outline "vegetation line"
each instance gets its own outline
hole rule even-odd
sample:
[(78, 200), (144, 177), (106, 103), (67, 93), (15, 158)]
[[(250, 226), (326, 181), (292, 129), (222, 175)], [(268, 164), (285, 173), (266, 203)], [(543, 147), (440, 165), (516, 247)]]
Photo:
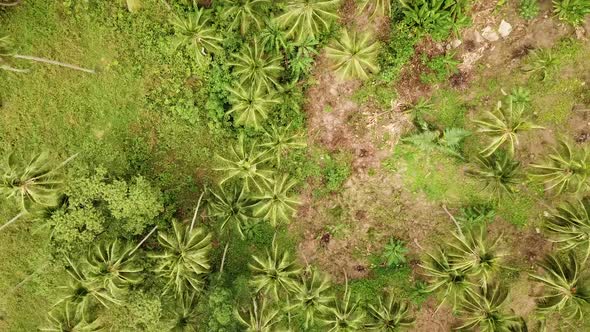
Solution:
[(463, 234), (460, 226), (456, 219), (454, 217), (448, 210), (446, 206), (447, 205), (442, 205), (442, 206), (444, 210), (448, 215), (452, 221), (453, 221), (457, 228), (459, 236), (463, 236)]
[(130, 251), (128, 255), (131, 256), (135, 251), (139, 249), (144, 242), (155, 232), (158, 227), (157, 224), (148, 234), (147, 236), (143, 238), (137, 246), (131, 251)]
[(25, 214), (24, 210), (14, 217), (9, 221), (0, 227), (0, 231), (1, 231), (6, 227), (18, 220), (19, 218)]
[(225, 246), (223, 254), (221, 263), (220, 268), (218, 279), (220, 279), (223, 273), (223, 270), (225, 262), (227, 251), (229, 246), (229, 242), (227, 242)]
[(199, 198), (191, 224), (190, 230), (192, 233), (197, 216), (201, 203), (203, 196), (205, 192), (206, 191), (203, 191)]
[(85, 68), (74, 65), (69, 64), (48, 59), (32, 56), (22, 55), (16, 54), (12, 57), (19, 59), (23, 59), (33, 61), (50, 64), (64, 67), (72, 69), (89, 73), (94, 74), (96, 74), (95, 70)]

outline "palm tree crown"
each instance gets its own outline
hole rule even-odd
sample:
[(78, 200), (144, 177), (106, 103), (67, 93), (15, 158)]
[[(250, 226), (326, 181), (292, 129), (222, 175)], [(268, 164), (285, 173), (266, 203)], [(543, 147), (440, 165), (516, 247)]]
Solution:
[(183, 46), (191, 49), (194, 53), (199, 64), (204, 65), (209, 58), (208, 53), (214, 53), (221, 50), (220, 42), (223, 40), (218, 35), (217, 31), (211, 26), (208, 14), (202, 9), (195, 9), (196, 12), (189, 14), (185, 19), (175, 15), (171, 22), (174, 27), (176, 36), (175, 45), (176, 48)]
[(285, 13), (276, 18), (283, 27), (287, 28), (287, 35), (293, 37), (297, 40), (301, 40), (310, 37), (317, 39), (321, 33), (327, 30), (335, 19), (338, 19), (337, 10), (341, 0), (288, 0), (285, 6)]
[(242, 85), (256, 89), (262, 86), (266, 92), (274, 91), (274, 87), (279, 86), (278, 77), (283, 69), (280, 65), (282, 59), (281, 55), (271, 56), (266, 55), (260, 42), (255, 39), (252, 43), (247, 45), (239, 54), (234, 55), (234, 61), (230, 64), (234, 66), (233, 73), (238, 77), (239, 81)]
[(263, 23), (262, 15), (260, 6), (270, 4), (270, 0), (228, 0), (224, 1), (225, 7), (224, 16), (228, 18), (233, 18), (230, 27), (233, 29), (239, 26), (240, 34), (245, 35), (253, 26), (258, 30), (262, 27)]
[(348, 30), (344, 30), (341, 37), (330, 46), (326, 48), (327, 57), (332, 61), (334, 70), (344, 77), (351, 78), (368, 79), (369, 73), (378, 71), (377, 59), (378, 51), (378, 44), (372, 40), (371, 36), (367, 33), (359, 33), (355, 31), (349, 32)]
[(259, 85), (252, 88), (245, 89), (240, 86), (228, 89), (230, 93), (229, 100), (233, 107), (229, 110), (228, 114), (234, 113), (234, 117), (236, 125), (242, 125), (258, 129), (262, 128), (262, 121), (267, 119), (269, 111), (275, 105), (279, 104), (280, 100), (274, 97), (274, 95), (266, 91), (262, 86)]
[(284, 175), (281, 177), (276, 177), (273, 181), (272, 185), (260, 194), (255, 197), (259, 202), (254, 207), (254, 211), (255, 215), (269, 221), (271, 225), (276, 226), (282, 222), (289, 222), (292, 214), (296, 211), (295, 207), (300, 203), (297, 199), (289, 194), (292, 188), (296, 185), (296, 181), (288, 179), (288, 175)]

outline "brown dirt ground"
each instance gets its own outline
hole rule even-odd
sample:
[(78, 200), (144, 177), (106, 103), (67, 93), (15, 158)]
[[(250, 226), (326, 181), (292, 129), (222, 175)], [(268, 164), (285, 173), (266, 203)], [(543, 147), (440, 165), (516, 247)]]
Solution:
[[(420, 97), (429, 97), (440, 86), (427, 86), (418, 79), (425, 69), (420, 59), (423, 54), (434, 56), (452, 49), (451, 42), (439, 43), (426, 39), (417, 46), (415, 56), (402, 73), (402, 79), (395, 87), (399, 97), (392, 105), (390, 110), (383, 110), (371, 105), (358, 105), (352, 98), (353, 93), (362, 86), (362, 82), (351, 80), (345, 81), (334, 75), (322, 53), (319, 57), (313, 73), (316, 84), (308, 90), (306, 108), (310, 143), (333, 152), (342, 151), (351, 152), (353, 173), (341, 192), (318, 200), (312, 196), (313, 185), (306, 189), (302, 196), (303, 204), (298, 212), (298, 224), (290, 226), (302, 235), (298, 255), (305, 262), (318, 265), (333, 276), (336, 281), (343, 281), (343, 270), (352, 278), (366, 277), (369, 272), (367, 257), (379, 251), (390, 236), (404, 240), (410, 249), (410, 256), (416, 258), (421, 247), (430, 247), (454, 226), (441, 208), (420, 197), (406, 191), (399, 175), (385, 175), (379, 172), (381, 161), (390, 155), (393, 147), (410, 125), (401, 112), (402, 106), (414, 102)], [(494, 77), (498, 70), (515, 70), (520, 66), (521, 59), (532, 49), (550, 46), (564, 36), (574, 34), (571, 29), (550, 17), (550, 1), (542, 0), (543, 16), (528, 22), (519, 18), (513, 4), (495, 12), (495, 1), (478, 1), (473, 8), (473, 25), (461, 33), (461, 45), (453, 50), (462, 61), (459, 74), (454, 75), (446, 84), (460, 90), (466, 89), (475, 77)], [(516, 259), (514, 263), (529, 270), (535, 261), (551, 249), (551, 244), (533, 229), (520, 230), (508, 223), (500, 220), (495, 222), (489, 231), (495, 234), (504, 233), (504, 239)], [(457, 322), (449, 309), (444, 307), (435, 312), (437, 304), (431, 297), (418, 311), (416, 331), (449, 331)], [(354, 0), (346, 0), (342, 12), (344, 25), (368, 30), (377, 28), (379, 37), (387, 36), (387, 22), (368, 23), (366, 15), (354, 15)], [(534, 306), (534, 296), (539, 292), (535, 285), (527, 287), (523, 279), (509, 306), (518, 314), (527, 314)], [(508, 38), (491, 43), (478, 37), (476, 33), (486, 26), (497, 27), (503, 18), (512, 24), (513, 30)], [(326, 226), (340, 223), (344, 228), (343, 234), (331, 234)], [(590, 134), (580, 129), (579, 137), (586, 139)], [(545, 139), (548, 145), (554, 139), (550, 132)], [(377, 176), (369, 176), (369, 170), (376, 172)], [(391, 138), (383, 145), (384, 136)]]

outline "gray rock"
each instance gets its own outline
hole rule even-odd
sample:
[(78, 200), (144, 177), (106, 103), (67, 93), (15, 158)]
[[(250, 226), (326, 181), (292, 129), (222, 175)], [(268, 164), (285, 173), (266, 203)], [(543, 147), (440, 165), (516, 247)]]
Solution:
[(509, 23), (503, 20), (502, 20), (499, 26), (498, 31), (498, 32), (502, 38), (505, 38), (509, 36), (512, 31), (512, 25)]
[(488, 26), (482, 30), (481, 34), (483, 38), (491, 42), (497, 41), (500, 38), (498, 34), (492, 27)]
[(452, 48), (456, 48), (460, 46), (462, 43), (462, 41), (458, 39), (452, 40), (450, 44)]

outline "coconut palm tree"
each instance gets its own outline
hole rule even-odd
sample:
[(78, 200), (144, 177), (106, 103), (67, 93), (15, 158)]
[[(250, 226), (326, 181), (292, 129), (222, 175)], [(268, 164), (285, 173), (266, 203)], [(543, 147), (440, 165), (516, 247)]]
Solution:
[(173, 222), (173, 234), (161, 232), (158, 235), (158, 240), (163, 249), (163, 253), (151, 255), (160, 262), (156, 269), (156, 273), (167, 281), (164, 291), (165, 293), (173, 288), (179, 298), (187, 293), (201, 290), (203, 283), (203, 276), (209, 272), (210, 268), (209, 255), (211, 248), (211, 235), (200, 228), (191, 229), (190, 225)]
[(141, 273), (143, 270), (137, 263), (131, 246), (127, 244), (123, 244), (117, 240), (110, 242), (103, 242), (96, 245), (93, 249), (88, 252), (85, 263), (87, 270), (87, 275), (91, 278), (103, 281), (103, 286), (109, 290), (113, 296), (121, 289), (139, 283), (142, 279)]
[(283, 28), (287, 28), (287, 35), (297, 40), (302, 40), (309, 37), (317, 39), (321, 33), (329, 29), (333, 21), (338, 19), (337, 11), (341, 1), (339, 0), (288, 0), (284, 9), (284, 13), (276, 18)]
[(450, 250), (446, 253), (454, 268), (460, 271), (464, 271), (470, 276), (477, 278), (484, 285), (488, 283), (491, 279), (503, 266), (503, 262), (506, 255), (500, 252), (498, 246), (501, 236), (492, 241), (487, 241), (485, 227), (478, 227), (459, 234), (452, 232), (454, 239), (447, 243)]
[(0, 183), (0, 195), (7, 199), (12, 199), (18, 204), (21, 212), (11, 220), (0, 227), (0, 230), (8, 226), (25, 214), (29, 213), (36, 209), (52, 208), (59, 204), (60, 192), (63, 182), (61, 175), (56, 172), (72, 160), (76, 155), (70, 157), (56, 167), (50, 163), (47, 152), (33, 155), (28, 161), (18, 159), (14, 153), (10, 153), (5, 163), (0, 170), (1, 174)]
[(332, 63), (333, 69), (342, 76), (348, 78), (357, 78), (365, 80), (369, 77), (368, 73), (373, 73), (378, 71), (377, 57), (379, 50), (378, 42), (373, 41), (369, 33), (359, 33), (355, 31), (350, 32), (345, 29), (340, 38), (335, 41), (326, 48), (326, 54), (328, 58)]
[(467, 169), (467, 174), (477, 177), (485, 181), (485, 190), (490, 192), (497, 196), (504, 194), (512, 194), (516, 192), (519, 185), (523, 183), (524, 177), (520, 168), (520, 162), (512, 158), (509, 154), (502, 150), (497, 150), (494, 154), (487, 156), (479, 155), (476, 159), (478, 168)]
[(510, 155), (514, 155), (515, 149), (519, 142), (519, 135), (527, 131), (534, 129), (542, 129), (543, 127), (534, 124), (528, 120), (524, 105), (514, 103), (512, 98), (508, 98), (507, 107), (503, 107), (502, 102), (498, 102), (496, 109), (492, 112), (487, 112), (484, 119), (474, 121), (478, 126), (478, 132), (482, 133), (490, 137), (491, 141), (480, 153), (485, 157), (489, 157), (500, 147), (506, 145)]
[(280, 223), (288, 223), (291, 217), (296, 210), (295, 207), (300, 203), (296, 198), (289, 194), (291, 190), (297, 183), (294, 179), (289, 180), (288, 175), (285, 174), (281, 177), (275, 177), (271, 186), (267, 187), (262, 193), (253, 197), (259, 202), (254, 207), (254, 215), (261, 217), (264, 220), (268, 220), (274, 228)]
[(68, 302), (49, 312), (47, 317), (48, 323), (46, 326), (39, 329), (40, 331), (49, 332), (98, 332), (106, 330), (98, 320), (88, 320), (84, 311), (78, 310), (75, 304)]
[(271, 4), (271, 0), (227, 0), (223, 2), (224, 8), (223, 17), (232, 19), (230, 26), (231, 29), (239, 28), (241, 34), (245, 35), (253, 26), (256, 30), (260, 30), (263, 25), (263, 14), (262, 7)]
[(304, 319), (304, 325), (306, 329), (313, 325), (315, 321), (318, 317), (326, 314), (330, 309), (330, 304), (333, 300), (331, 293), (331, 285), (327, 276), (323, 275), (315, 269), (311, 269), (302, 275), (293, 292), (293, 300), (287, 309), (295, 315), (302, 315)]
[(233, 66), (233, 72), (238, 78), (240, 83), (244, 86), (252, 87), (254, 90), (263, 87), (266, 92), (273, 91), (276, 86), (280, 86), (278, 78), (283, 69), (280, 64), (282, 59), (281, 55), (270, 56), (265, 54), (263, 45), (255, 38), (254, 41), (244, 47), (240, 53), (234, 55), (234, 61), (229, 64)]
[(550, 312), (558, 312), (567, 319), (583, 319), (583, 310), (588, 309), (590, 302), (590, 279), (573, 252), (568, 252), (566, 257), (550, 255), (540, 264), (545, 273), (542, 275), (529, 275), (532, 279), (541, 283), (545, 286), (545, 295), (541, 297), (537, 300), (537, 306), (539, 311), (543, 313)]
[(588, 159), (588, 151), (586, 147), (581, 147), (577, 149), (572, 148), (571, 144), (565, 140), (561, 140), (559, 144), (559, 148), (554, 150), (554, 154), (549, 154), (548, 161), (543, 164), (531, 164), (532, 167), (536, 169), (532, 176), (541, 180), (548, 186), (548, 190), (555, 189), (557, 194), (567, 191), (579, 192), (584, 191), (589, 188), (590, 162)]
[(252, 278), (250, 282), (257, 292), (262, 292), (266, 294), (270, 293), (276, 301), (282, 299), (280, 295), (288, 296), (288, 292), (293, 290), (296, 286), (297, 280), (301, 270), (290, 256), (289, 251), (280, 251), (276, 243), (275, 239), (273, 239), (271, 252), (267, 251), (265, 257), (260, 257), (256, 255), (252, 256), (253, 262), (248, 265), (252, 272)]
[(66, 271), (70, 277), (67, 286), (62, 287), (65, 291), (64, 295), (56, 302), (55, 306), (65, 303), (71, 303), (76, 305), (78, 311), (84, 312), (94, 305), (100, 305), (108, 308), (110, 304), (120, 305), (124, 302), (117, 298), (119, 294), (113, 295), (110, 290), (105, 287), (102, 281), (91, 277), (77, 266), (70, 258), (66, 257), (68, 264)]
[(358, 299), (354, 300), (351, 300), (351, 293), (348, 287), (347, 279), (343, 296), (340, 298), (336, 298), (333, 304), (322, 319), (323, 324), (329, 329), (328, 332), (349, 332), (361, 330), (364, 325), (365, 312), (362, 311)]
[(558, 208), (547, 217), (544, 226), (550, 235), (550, 240), (561, 245), (559, 249), (568, 251), (581, 246), (585, 247), (585, 257), (584, 261), (586, 261), (590, 255), (590, 198), (587, 197), (580, 200), (569, 202)]
[(368, 309), (369, 321), (365, 326), (369, 331), (392, 332), (402, 331), (410, 328), (414, 325), (415, 319), (410, 313), (408, 305), (406, 302), (398, 302), (393, 295), (388, 295), (387, 297), (379, 296), (377, 305), (369, 304)]
[(252, 208), (256, 202), (242, 185), (232, 185), (229, 190), (225, 190), (224, 186), (220, 186), (218, 193), (212, 192), (214, 199), (210, 202), (209, 215), (219, 220), (220, 224), (220, 229), (222, 232), (229, 223), (230, 227), (235, 228), (242, 238), (243, 240), (245, 238), (244, 229), (250, 222), (258, 221), (253, 215)]
[(286, 154), (289, 150), (296, 149), (302, 149), (307, 147), (303, 133), (291, 133), (290, 130), (291, 124), (285, 127), (278, 127), (272, 124), (269, 130), (265, 130), (265, 142), (260, 145), (265, 148), (266, 148), (268, 152), (274, 156), (277, 166), (280, 167), (281, 161), (281, 157)]
[(233, 178), (242, 182), (244, 190), (249, 191), (252, 189), (252, 185), (261, 192), (265, 184), (272, 183), (272, 177), (275, 172), (261, 168), (270, 158), (266, 151), (258, 152), (254, 149), (256, 145), (254, 141), (249, 147), (245, 146), (244, 140), (244, 136), (240, 134), (237, 146), (232, 146), (230, 160), (217, 155), (223, 164), (213, 170), (226, 172), (226, 175), (220, 180), (220, 186)]
[(457, 269), (453, 266), (451, 261), (446, 252), (439, 248), (434, 254), (427, 253), (427, 256), (420, 265), (424, 270), (424, 274), (430, 279), (430, 284), (426, 289), (427, 292), (433, 292), (439, 289), (445, 290), (442, 296), (443, 300), (440, 305), (449, 299), (454, 309), (472, 285), (468, 280), (469, 274), (465, 271)]
[(230, 93), (229, 100), (232, 106), (228, 113), (229, 114), (234, 114), (235, 123), (238, 125), (242, 125), (258, 129), (262, 128), (261, 122), (267, 119), (269, 111), (274, 106), (280, 103), (280, 100), (273, 95), (275, 94), (267, 92), (263, 87), (259, 85), (249, 89), (244, 89), (240, 84), (235, 88), (227, 88)]
[(260, 33), (261, 43), (265, 51), (269, 52), (273, 52), (276, 54), (281, 54), (282, 51), (288, 50), (287, 37), (285, 32), (273, 17), (266, 22), (265, 27)]
[(192, 51), (196, 58), (196, 61), (201, 65), (205, 65), (210, 58), (209, 54), (217, 52), (221, 50), (220, 44), (222, 40), (217, 31), (212, 27), (208, 13), (202, 9), (196, 9), (186, 17), (182, 17), (175, 15), (171, 21), (175, 31), (175, 48), (184, 47)]
[(198, 311), (196, 294), (192, 292), (177, 299), (177, 304), (173, 313), (173, 317), (169, 324), (169, 332), (194, 332), (198, 331), (201, 313)]
[(503, 311), (503, 306), (506, 301), (508, 294), (508, 290), (498, 284), (490, 284), (485, 286), (479, 287), (477, 291), (471, 292), (467, 292), (460, 306), (459, 312), (462, 317), (463, 323), (457, 330), (478, 328), (482, 332), (509, 332), (511, 327), (519, 324), (519, 319), (515, 316), (507, 314)]
[(273, 327), (277, 325), (281, 318), (279, 314), (279, 310), (268, 305), (264, 297), (258, 296), (253, 298), (251, 306), (247, 309), (237, 310), (235, 314), (238, 320), (244, 327), (243, 331), (252, 332), (268, 332), (275, 331)]
[(375, 16), (389, 16), (391, 13), (391, 0), (360, 0), (359, 7), (359, 12), (367, 11), (370, 15), (371, 18)]

